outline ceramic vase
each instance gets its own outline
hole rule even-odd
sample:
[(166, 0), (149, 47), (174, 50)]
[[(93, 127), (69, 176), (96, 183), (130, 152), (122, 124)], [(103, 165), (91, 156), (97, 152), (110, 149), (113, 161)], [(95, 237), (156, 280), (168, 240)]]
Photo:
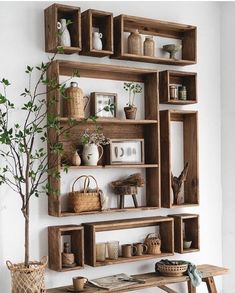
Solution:
[(78, 153), (76, 152), (78, 151), (75, 151), (73, 156), (72, 159), (72, 165), (75, 166), (80, 166), (81, 164), (81, 159)]
[(71, 45), (71, 39), (70, 34), (67, 28), (66, 21), (66, 19), (61, 19), (60, 22), (57, 23), (57, 27), (61, 35), (59, 37), (59, 45), (63, 47), (70, 47)]
[[(91, 144), (86, 144), (85, 146), (84, 144), (82, 155), (83, 164), (87, 166), (96, 166), (98, 163), (103, 154), (103, 148), (101, 145)], [(101, 149), (101, 153), (99, 156), (99, 147)]]
[(141, 35), (140, 35), (138, 30), (135, 30), (133, 33), (132, 31), (128, 38), (128, 52), (129, 54), (142, 55), (142, 40)]
[(103, 36), (102, 33), (97, 32), (93, 32), (93, 49), (98, 50), (102, 50), (103, 45), (102, 44), (102, 40), (101, 40)]

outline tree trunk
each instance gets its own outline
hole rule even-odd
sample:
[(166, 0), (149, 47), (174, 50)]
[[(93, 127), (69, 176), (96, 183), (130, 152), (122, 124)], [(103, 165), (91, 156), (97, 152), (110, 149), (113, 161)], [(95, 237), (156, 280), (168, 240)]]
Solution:
[(25, 267), (28, 267), (29, 265), (29, 202), (28, 202), (25, 208), (24, 216), (25, 218), (25, 256), (24, 261)]

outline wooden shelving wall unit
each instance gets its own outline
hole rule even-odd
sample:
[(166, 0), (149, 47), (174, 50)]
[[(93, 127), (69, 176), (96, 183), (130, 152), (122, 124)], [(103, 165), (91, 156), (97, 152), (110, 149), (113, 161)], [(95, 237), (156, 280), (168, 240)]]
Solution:
[[(56, 271), (62, 272), (81, 269), (84, 267), (84, 230), (82, 226), (78, 225), (65, 225), (63, 226), (52, 226), (48, 227), (48, 239), (49, 261), (49, 268)], [(74, 253), (75, 257), (76, 266), (71, 268), (66, 268), (62, 266), (62, 257), (61, 255), (63, 250), (62, 239), (64, 235), (70, 236), (71, 244), (71, 252)]]
[[(149, 217), (147, 218), (138, 218), (121, 220), (107, 221), (88, 223), (83, 224), (84, 228), (85, 236), (85, 263), (92, 266), (100, 266), (116, 264), (136, 261), (143, 260), (166, 257), (166, 256), (173, 255), (174, 251), (174, 231), (173, 218), (167, 217)], [(96, 232), (106, 231), (121, 230), (138, 228), (143, 227), (148, 227), (150, 226), (158, 226), (161, 237), (161, 249), (162, 253), (157, 255), (148, 254), (144, 254), (140, 256), (133, 256), (130, 258), (120, 257), (116, 260), (107, 259), (103, 262), (99, 261), (96, 261)]]
[[(99, 57), (108, 56), (113, 54), (113, 14), (109, 12), (102, 11), (90, 9), (82, 13), (82, 44), (83, 44), (82, 48), (81, 55), (86, 55), (90, 56)], [(103, 50), (96, 50), (93, 48), (92, 33), (94, 28), (97, 28), (99, 33), (102, 33), (102, 38)]]
[[(184, 253), (196, 252), (199, 251), (200, 247), (200, 240), (199, 242), (200, 236), (199, 215), (195, 214), (189, 214), (183, 213), (185, 214), (177, 214), (169, 215), (169, 217), (173, 217), (174, 219), (174, 242), (175, 252), (183, 254)], [(189, 248), (184, 248), (183, 241), (184, 243), (184, 239), (192, 241), (191, 247)]]
[[(160, 129), (161, 151), (161, 199), (162, 207), (169, 208), (177, 207), (199, 205), (199, 193), (198, 158), (198, 130), (197, 122), (198, 118), (197, 111), (177, 110), (164, 110), (160, 112)], [(172, 186), (171, 177), (171, 164), (172, 160), (171, 155), (171, 149), (172, 145), (171, 140), (171, 122), (173, 121), (183, 122), (183, 142), (184, 164), (189, 163), (187, 178), (184, 184), (184, 204), (180, 205), (174, 205), (171, 184)]]
[[(146, 206), (141, 207), (134, 209), (133, 208), (123, 209), (114, 208), (100, 213), (105, 213), (125, 211), (131, 211), (146, 210), (160, 208), (160, 169), (159, 129), (158, 77), (158, 73), (154, 70), (133, 68), (121, 66), (116, 66), (65, 61), (54, 61), (51, 65), (48, 71), (48, 78), (54, 78), (58, 83), (60, 75), (71, 76), (74, 70), (78, 68), (81, 77), (127, 81), (143, 82), (144, 86), (145, 120), (124, 120), (113, 119), (115, 120), (99, 119), (99, 123), (103, 128), (103, 132), (106, 137), (117, 139), (144, 139), (145, 143), (145, 160), (144, 164), (138, 165), (109, 165), (105, 159), (101, 160), (100, 165), (90, 168), (146, 168)], [(58, 190), (59, 196), (52, 193), (48, 196), (49, 208), (49, 214), (53, 216), (65, 216), (78, 215), (68, 210), (61, 210), (60, 188), (60, 180), (49, 176), (49, 181), (54, 190)], [(48, 107), (48, 113), (58, 116), (60, 126), (64, 128), (68, 127), (68, 119), (60, 117), (60, 102), (61, 98), (57, 89), (48, 95), (48, 105), (51, 97), (56, 97), (58, 102)], [(75, 142), (79, 143), (80, 135), (87, 127), (87, 125), (81, 124), (71, 129), (71, 135), (69, 139), (64, 137), (62, 141), (64, 145), (65, 153), (69, 154), (71, 151), (71, 144)], [(61, 157), (50, 153), (49, 156), (49, 166), (54, 168), (60, 173), (62, 169)], [(55, 130), (49, 129), (49, 137), (51, 143), (56, 143), (58, 140)], [(88, 169), (91, 167), (85, 166), (71, 167), (72, 169), (77, 168), (78, 171), (84, 169)], [(78, 214), (89, 214), (98, 212), (86, 212)], [(92, 129), (93, 125), (91, 123), (88, 128)]]
[(59, 43), (58, 40), (58, 31), (57, 24), (62, 18), (67, 20), (71, 20), (72, 24), (68, 25), (68, 29), (70, 33), (71, 41), (71, 47), (63, 47), (64, 54), (71, 54), (80, 52), (82, 47), (81, 40), (81, 12), (79, 7), (70, 6), (61, 4), (54, 4), (44, 10), (45, 32), (45, 52), (56, 53), (58, 50)]
[[(153, 63), (161, 64), (174, 65), (179, 65), (181, 66), (194, 64), (197, 62), (196, 49), (196, 42), (197, 30), (195, 26), (181, 24), (139, 17), (124, 15), (120, 15), (114, 18), (114, 44), (115, 52), (113, 58), (124, 60)], [(180, 60), (159, 57), (159, 56), (152, 57), (141, 55), (137, 55), (126, 53), (124, 44), (125, 40), (124, 33), (129, 32), (136, 30), (138, 28), (139, 34), (147, 35), (170, 38), (182, 40), (182, 59)]]
[[(159, 97), (160, 103), (166, 104), (179, 105), (184, 105), (193, 104), (197, 103), (197, 73), (191, 72), (185, 72), (179, 71), (167, 70), (159, 73)], [(176, 85), (181, 85), (186, 86), (187, 92), (187, 100), (171, 99), (170, 97), (170, 93), (169, 86), (173, 84)]]

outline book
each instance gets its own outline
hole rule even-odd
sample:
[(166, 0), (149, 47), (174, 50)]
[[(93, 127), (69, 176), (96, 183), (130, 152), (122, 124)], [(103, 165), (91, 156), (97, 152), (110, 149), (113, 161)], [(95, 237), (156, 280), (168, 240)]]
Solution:
[(118, 274), (104, 277), (95, 279), (89, 280), (89, 283), (93, 284), (95, 286), (103, 289), (112, 290), (128, 287), (135, 285), (139, 283), (145, 283), (145, 281), (134, 278), (126, 274), (122, 273), (120, 274)]

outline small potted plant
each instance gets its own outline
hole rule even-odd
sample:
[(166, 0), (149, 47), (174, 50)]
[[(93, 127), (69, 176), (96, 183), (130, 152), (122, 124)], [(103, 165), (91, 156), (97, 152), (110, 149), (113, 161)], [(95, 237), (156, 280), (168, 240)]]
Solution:
[[(96, 128), (93, 132), (88, 129), (86, 129), (83, 133), (81, 137), (81, 142), (83, 146), (82, 158), (83, 164), (89, 166), (94, 165), (96, 166), (103, 155), (103, 149), (102, 145), (106, 145), (109, 144), (109, 139), (105, 137), (103, 133), (101, 132), (101, 128), (97, 127)], [(99, 147), (100, 149), (100, 155), (99, 152)]]
[(124, 107), (124, 108), (126, 119), (135, 119), (136, 117), (137, 108), (135, 105), (135, 98), (136, 94), (141, 93), (142, 91), (142, 87), (140, 84), (132, 82), (127, 83), (126, 81), (124, 84), (124, 90), (126, 90), (128, 92), (129, 96), (129, 100), (126, 107)]

